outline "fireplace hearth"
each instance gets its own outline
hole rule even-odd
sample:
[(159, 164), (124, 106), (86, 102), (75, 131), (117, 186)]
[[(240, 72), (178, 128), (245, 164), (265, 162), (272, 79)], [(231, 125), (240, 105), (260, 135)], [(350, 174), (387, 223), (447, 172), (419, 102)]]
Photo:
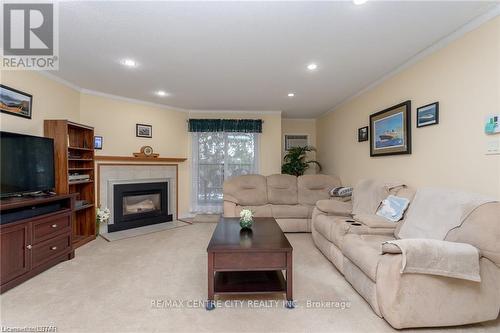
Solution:
[(172, 214), (169, 214), (168, 199), (168, 194), (169, 185), (167, 181), (161, 182), (147, 182), (118, 184), (114, 184), (113, 189), (113, 223), (108, 225), (108, 232), (118, 231), (154, 224), (172, 221)]

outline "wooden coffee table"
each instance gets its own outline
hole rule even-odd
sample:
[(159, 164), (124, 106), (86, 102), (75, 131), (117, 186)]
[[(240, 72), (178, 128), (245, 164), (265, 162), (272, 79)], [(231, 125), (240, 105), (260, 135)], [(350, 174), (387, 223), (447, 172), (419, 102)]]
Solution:
[[(215, 295), (229, 294), (286, 293), (286, 304), (287, 308), (293, 308), (292, 285), (292, 247), (274, 218), (254, 218), (254, 222), (251, 230), (241, 229), (239, 223), (239, 218), (221, 218), (214, 232), (207, 248), (208, 256), (208, 295), (207, 310), (213, 309), (215, 304), (214, 299)], [(283, 275), (282, 271), (286, 271), (286, 281)]]

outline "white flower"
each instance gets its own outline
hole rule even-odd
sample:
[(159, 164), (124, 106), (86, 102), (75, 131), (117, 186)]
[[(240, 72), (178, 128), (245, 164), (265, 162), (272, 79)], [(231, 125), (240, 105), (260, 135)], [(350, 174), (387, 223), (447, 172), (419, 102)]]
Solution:
[(244, 209), (240, 212), (240, 216), (241, 220), (245, 221), (246, 222), (251, 221), (253, 218), (253, 212), (249, 209)]
[(110, 210), (107, 208), (100, 208), (100, 206), (97, 210), (96, 215), (100, 222), (106, 222), (110, 217)]

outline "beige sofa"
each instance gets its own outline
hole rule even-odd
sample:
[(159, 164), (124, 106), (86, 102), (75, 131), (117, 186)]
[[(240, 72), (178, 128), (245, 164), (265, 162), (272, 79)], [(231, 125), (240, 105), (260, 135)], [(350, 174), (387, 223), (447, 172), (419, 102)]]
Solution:
[[(397, 223), (388, 222), (367, 218), (358, 226), (350, 223), (353, 205), (369, 210), (374, 208), (365, 207), (356, 197), (368, 194), (358, 192), (354, 189), (352, 202), (341, 202), (330, 200), (318, 201), (312, 217), (312, 233), (313, 241), (320, 250), (338, 269), (359, 294), (368, 302), (376, 314), (386, 320), (395, 328), (449, 326), (473, 323), (496, 319), (500, 309), (500, 203), (489, 203), (481, 206), (468, 216), (461, 226), (452, 230), (446, 237), (446, 241), (470, 244), (479, 249), (481, 258), (479, 262), (481, 282), (472, 281), (435, 275), (419, 274), (401, 274), (402, 255), (398, 253), (381, 253), (381, 242), (398, 239), (399, 231), (405, 220)], [(385, 193), (412, 198), (415, 190), (404, 187), (399, 187)], [(381, 193), (373, 193), (370, 197), (375, 197)]]
[(241, 210), (245, 208), (251, 209), (257, 217), (274, 217), (284, 232), (310, 232), (312, 212), (318, 200), (329, 198), (329, 190), (336, 186), (340, 186), (340, 181), (338, 177), (325, 175), (306, 175), (298, 177), (289, 175), (276, 174), (271, 176), (253, 175), (247, 175), (234, 177), (224, 182), (223, 188), (224, 202), (224, 217), (238, 217)]

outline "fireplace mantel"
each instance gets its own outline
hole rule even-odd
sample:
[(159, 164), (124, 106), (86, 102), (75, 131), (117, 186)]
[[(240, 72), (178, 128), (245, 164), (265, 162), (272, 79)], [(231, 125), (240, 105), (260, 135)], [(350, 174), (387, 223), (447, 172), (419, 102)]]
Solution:
[(95, 155), (95, 158), (94, 156), (95, 161), (112, 161), (135, 162), (152, 162), (150, 163), (159, 162), (181, 163), (187, 160), (187, 158), (179, 158), (149, 157), (145, 157), (123, 156), (115, 156), (99, 155)]

